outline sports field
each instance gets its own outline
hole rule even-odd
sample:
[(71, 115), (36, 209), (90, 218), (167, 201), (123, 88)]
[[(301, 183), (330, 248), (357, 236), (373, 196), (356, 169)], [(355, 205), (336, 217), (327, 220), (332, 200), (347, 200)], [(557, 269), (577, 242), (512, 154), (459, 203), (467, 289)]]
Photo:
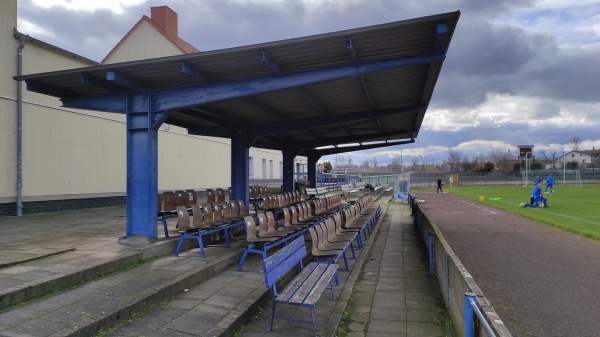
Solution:
[[(480, 202), (486, 205), (511, 212), (541, 223), (596, 240), (600, 240), (600, 184), (585, 184), (581, 187), (575, 187), (556, 185), (552, 195), (545, 194), (548, 200), (548, 208), (541, 207), (535, 208), (524, 208), (517, 206), (523, 202), (528, 203), (533, 186), (524, 187), (520, 186), (474, 186), (445, 188), (443, 192), (449, 192), (470, 200)], [(414, 189), (413, 193), (418, 194), (419, 189)], [(542, 186), (542, 193), (546, 187)], [(479, 200), (483, 195), (483, 201)], [(426, 190), (436, 190), (429, 188)]]

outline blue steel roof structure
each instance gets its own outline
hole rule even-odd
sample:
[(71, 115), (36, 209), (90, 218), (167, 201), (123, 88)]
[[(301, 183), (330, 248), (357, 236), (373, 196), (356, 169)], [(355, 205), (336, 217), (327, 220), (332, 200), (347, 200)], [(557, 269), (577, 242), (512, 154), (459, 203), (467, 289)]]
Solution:
[[(125, 113), (127, 103), (130, 110), (155, 112), (154, 121), (157, 126), (164, 122), (186, 128), (192, 134), (231, 138), (231, 125), (242, 123), (249, 126), (255, 139), (252, 146), (282, 150), (282, 142), (293, 142), (303, 149), (348, 143), (389, 142), (378, 146), (392, 145), (397, 140), (413, 141), (417, 136), (449, 46), (460, 12), (453, 12), (432, 16), (300, 38), (220, 50), (23, 76), (17, 79), (26, 80), (28, 90), (59, 97), (66, 107)], [(324, 150), (333, 153), (371, 147), (366, 145)]]
[(151, 240), (157, 239), (156, 215), (158, 178), (157, 131), (164, 122), (186, 128), (190, 134), (231, 138), (231, 176), (232, 198), (248, 200), (248, 159), (250, 146), (281, 150), (283, 155), (283, 190), (293, 190), (294, 173), (293, 160), (298, 154), (308, 157), (308, 176), (314, 186), (316, 179), (316, 162), (323, 155), (415, 142), (461, 12), (452, 12), (432, 16), (300, 38), (221, 50), (21, 76), (14, 79), (26, 81), (28, 90), (60, 98), (65, 107), (127, 114), (127, 237), (146, 236)]

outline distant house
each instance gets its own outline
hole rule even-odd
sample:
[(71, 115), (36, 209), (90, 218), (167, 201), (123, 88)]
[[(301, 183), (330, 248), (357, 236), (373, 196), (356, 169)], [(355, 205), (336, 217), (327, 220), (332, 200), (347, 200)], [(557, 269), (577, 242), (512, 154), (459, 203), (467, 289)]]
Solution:
[(562, 156), (557, 158), (555, 164), (546, 165), (546, 168), (551, 169), (558, 169), (562, 168), (565, 163), (573, 162), (577, 162), (579, 167), (592, 167), (592, 164), (596, 162), (600, 156), (600, 150), (594, 149), (590, 150), (572, 151), (568, 152)]

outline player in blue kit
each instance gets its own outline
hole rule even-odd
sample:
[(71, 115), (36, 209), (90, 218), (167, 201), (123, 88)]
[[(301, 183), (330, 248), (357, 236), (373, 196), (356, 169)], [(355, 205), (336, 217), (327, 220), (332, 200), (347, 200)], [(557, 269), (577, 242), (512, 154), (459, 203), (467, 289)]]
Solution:
[(541, 189), (541, 182), (536, 181), (535, 185), (534, 186), (530, 200), (530, 203), (526, 204), (522, 202), (519, 206), (526, 208), (526, 207), (535, 208), (539, 206), (541, 202), (542, 203), (544, 207), (548, 207), (547, 203), (547, 199), (543, 196)]
[(555, 183), (555, 181), (551, 175), (549, 175), (546, 179), (546, 187), (544, 193), (547, 193), (548, 189), (549, 187), (550, 189), (550, 194), (554, 193), (553, 187)]

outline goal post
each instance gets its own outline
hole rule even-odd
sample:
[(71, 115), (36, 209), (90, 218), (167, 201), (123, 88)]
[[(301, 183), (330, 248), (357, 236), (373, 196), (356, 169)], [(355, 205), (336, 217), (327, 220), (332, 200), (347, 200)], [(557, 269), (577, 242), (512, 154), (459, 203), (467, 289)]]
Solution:
[(540, 178), (545, 186), (546, 178), (550, 175), (555, 179), (555, 185), (567, 185), (575, 187), (582, 187), (581, 175), (579, 170), (531, 170), (528, 172), (522, 171), (522, 178), (523, 186), (532, 185), (536, 178)]

